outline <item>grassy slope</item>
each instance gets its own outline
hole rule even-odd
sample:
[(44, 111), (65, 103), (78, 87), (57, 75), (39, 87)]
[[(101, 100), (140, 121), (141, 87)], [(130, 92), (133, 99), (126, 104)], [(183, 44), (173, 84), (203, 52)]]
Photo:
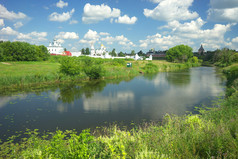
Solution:
[[(238, 154), (238, 95), (237, 86), (235, 83), (238, 77), (237, 75), (229, 86), (234, 87), (234, 91), (228, 98), (216, 102), (214, 106), (215, 107), (208, 110), (202, 109), (199, 115), (186, 115), (181, 117), (170, 115), (165, 115), (162, 125), (158, 123), (146, 123), (142, 126), (137, 126), (131, 130), (122, 130), (118, 127), (114, 126), (107, 128), (101, 128), (100, 131), (103, 131), (103, 135), (93, 136), (86, 130), (79, 134), (72, 131), (58, 131), (48, 136), (39, 137), (37, 131), (32, 131), (28, 132), (30, 138), (23, 139), (21, 143), (13, 143), (14, 136), (7, 142), (0, 145), (0, 157), (15, 158), (142, 158), (226, 158), (237, 158)], [(234, 65), (226, 69), (226, 72), (233, 71), (233, 74), (238, 71), (237, 65)]]
[[(74, 77), (67, 76), (59, 72), (60, 63), (54, 63), (46, 61), (47, 62), (16, 62), (0, 63), (0, 90), (5, 88), (14, 87), (25, 86), (35, 84), (49, 83), (57, 81), (60, 82), (70, 80), (70, 81), (75, 80), (86, 80), (84, 79), (77, 79)], [(105, 62), (104, 66), (106, 70), (105, 78), (114, 78), (121, 77), (134, 76), (139, 74), (139, 72), (143, 72), (143, 67), (149, 61), (132, 61), (132, 68), (128, 68), (125, 66), (112, 66)], [(165, 61), (154, 61), (152, 62), (158, 66), (158, 71), (171, 71), (191, 67), (190, 65), (169, 63)]]

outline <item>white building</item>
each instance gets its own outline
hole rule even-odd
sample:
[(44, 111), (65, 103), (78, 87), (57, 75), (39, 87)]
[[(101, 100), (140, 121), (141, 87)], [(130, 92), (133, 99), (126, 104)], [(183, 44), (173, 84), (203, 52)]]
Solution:
[(62, 55), (64, 51), (64, 49), (59, 42), (57, 42), (54, 38), (54, 41), (49, 43), (49, 46), (47, 48), (51, 55)]
[(100, 49), (96, 49), (96, 51), (93, 44), (91, 44), (91, 51), (90, 55), (93, 56), (102, 56), (108, 53), (106, 50), (106, 48), (102, 43)]

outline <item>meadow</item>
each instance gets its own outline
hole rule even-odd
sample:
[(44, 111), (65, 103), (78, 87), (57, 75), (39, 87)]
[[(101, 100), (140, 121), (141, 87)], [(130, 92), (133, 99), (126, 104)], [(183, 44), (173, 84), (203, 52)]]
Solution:
[[(199, 64), (183, 63), (172, 63), (164, 61), (137, 61), (115, 60), (109, 59), (105, 60), (101, 59), (79, 58), (75, 58), (77, 65), (72, 65), (73, 61), (70, 61), (63, 63), (67, 57), (53, 57), (48, 61), (22, 62), (0, 62), (0, 90), (2, 91), (12, 89), (17, 89), (25, 87), (34, 86), (48, 85), (54, 83), (59, 83), (71, 81), (81, 82), (95, 78), (110, 79), (122, 77), (135, 76), (146, 73), (173, 71), (189, 68), (195, 66), (199, 66)], [(67, 69), (72, 72), (64, 72), (63, 67)], [(132, 67), (127, 67), (127, 63), (132, 63)], [(98, 74), (99, 71), (102, 74)], [(88, 68), (87, 70), (84, 68)]]

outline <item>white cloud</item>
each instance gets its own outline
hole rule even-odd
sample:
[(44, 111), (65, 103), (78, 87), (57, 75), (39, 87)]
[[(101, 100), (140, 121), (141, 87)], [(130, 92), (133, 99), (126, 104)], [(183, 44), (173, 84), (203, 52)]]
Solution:
[(101, 32), (98, 34), (102, 36), (106, 36), (111, 35), (109, 33), (105, 32)]
[(0, 35), (17, 35), (18, 33), (18, 32), (14, 30), (10, 27), (4, 27), (6, 28), (2, 28), (0, 31)]
[(78, 33), (77, 35), (75, 32), (60, 32), (59, 34), (54, 37), (57, 39), (79, 39)]
[(159, 3), (164, 0), (148, 0), (154, 3)]
[(150, 36), (146, 36), (148, 37), (144, 40), (140, 40), (140, 47), (147, 49), (153, 48), (157, 47), (157, 49), (167, 49), (176, 45), (183, 44), (190, 45), (194, 48), (198, 47), (202, 42), (206, 48), (209, 49), (215, 49), (223, 47), (230, 44), (224, 40), (225, 33), (226, 34), (229, 30), (230, 32), (231, 27), (235, 25), (236, 24), (229, 24), (225, 25), (219, 24), (215, 24), (213, 28), (209, 29), (202, 29), (203, 25), (207, 23), (200, 18), (195, 19), (190, 22), (181, 23), (177, 21), (172, 21), (167, 23), (169, 24), (163, 27), (172, 31), (167, 32), (162, 35), (157, 33), (157, 34)]
[(47, 41), (46, 36), (47, 36), (47, 32), (37, 32), (36, 31), (26, 34), (20, 33), (18, 34), (16, 39), (22, 41), (26, 41), (32, 43), (38, 43), (43, 41)]
[(109, 45), (113, 45), (111, 44), (116, 43), (120, 45), (124, 46), (124, 48), (126, 48), (135, 47), (136, 45), (123, 35), (119, 35), (121, 36), (114, 36), (116, 37), (109, 36), (102, 38), (101, 37), (101, 41), (103, 41), (107, 43)]
[(209, 9), (208, 14), (208, 19), (213, 21), (226, 22), (238, 22), (238, 6), (237, 8), (233, 8), (221, 9), (212, 9), (214, 8)]
[(210, 0), (211, 7), (208, 11), (208, 19), (213, 21), (226, 22), (238, 22), (238, 1), (236, 0)]
[(148, 9), (144, 9), (144, 15), (147, 17), (149, 17), (156, 20), (166, 21), (181, 20), (186, 20), (193, 19), (198, 17), (198, 13), (189, 11), (189, 7), (192, 6), (193, 0), (157, 0), (159, 3), (156, 8), (155, 8), (152, 10)]
[(47, 36), (47, 32), (37, 32), (35, 31), (27, 34), (19, 33), (17, 37), (17, 39), (27, 39), (40, 38), (41, 39), (46, 37)]
[(99, 36), (100, 37), (97, 32), (90, 29), (89, 30), (84, 36), (84, 39), (93, 40), (98, 40)]
[(18, 22), (14, 24), (14, 27), (17, 29), (23, 26), (23, 23), (22, 22)]
[(67, 7), (68, 5), (68, 3), (61, 0), (58, 0), (60, 1), (56, 3), (56, 6), (60, 8)]
[(120, 10), (115, 8), (111, 9), (108, 5), (100, 4), (102, 5), (92, 5), (88, 3), (84, 6), (84, 12), (83, 14), (82, 21), (87, 24), (94, 23), (96, 23), (100, 21), (103, 21), (104, 19), (111, 18), (119, 17), (121, 12)]
[(70, 12), (63, 12), (62, 14), (56, 13), (58, 12), (54, 12), (49, 16), (49, 20), (51, 21), (55, 21), (62, 22), (69, 20), (72, 16), (75, 11), (74, 7)]
[(236, 0), (210, 0), (210, 3), (213, 9), (214, 8), (218, 9), (231, 8), (238, 7), (238, 1)]
[(137, 17), (134, 16), (130, 18), (130, 17), (127, 16), (129, 15), (125, 15), (123, 16), (117, 17), (119, 18), (115, 20), (116, 23), (131, 24), (135, 24), (136, 20), (137, 22)]
[(20, 12), (16, 13), (12, 11), (11, 12), (7, 10), (4, 6), (0, 4), (0, 18), (2, 18), (10, 20), (23, 19), (27, 17), (24, 13)]
[(205, 23), (200, 17), (196, 20), (192, 20), (191, 22), (187, 22), (183, 24), (179, 23), (179, 21), (174, 21), (168, 22), (168, 25), (161, 28), (169, 28), (173, 30), (171, 31), (187, 32), (197, 32)]
[(234, 38), (232, 40), (233, 43), (238, 43), (238, 37)]
[(0, 27), (2, 27), (6, 24), (4, 24), (4, 20), (2, 19), (0, 19)]
[(62, 39), (57, 39), (56, 41), (61, 44), (63, 44), (65, 41)]
[(79, 22), (76, 20), (72, 20), (71, 19), (70, 24), (77, 24)]

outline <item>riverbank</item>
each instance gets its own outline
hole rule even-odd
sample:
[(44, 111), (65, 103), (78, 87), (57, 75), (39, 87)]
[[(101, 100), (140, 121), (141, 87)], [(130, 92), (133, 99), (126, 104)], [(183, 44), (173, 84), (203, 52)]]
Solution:
[[(2, 92), (6, 90), (15, 90), (24, 87), (36, 86), (38, 87), (41, 85), (48, 85), (54, 83), (60, 83), (70, 81), (70, 82), (74, 81), (77, 82), (88, 81), (89, 77), (85, 75), (83, 76), (73, 76), (67, 75), (61, 72), (60, 71), (60, 63), (56, 62), (45, 61), (43, 62), (1, 62), (0, 65), (0, 91)], [(122, 61), (122, 64), (117, 61), (109, 60), (105, 60), (103, 64), (105, 71), (105, 75), (101, 78), (106, 79), (119, 78), (121, 77), (136, 76), (147, 71), (144, 69), (147, 63), (152, 63), (157, 66), (155, 71), (158, 72), (174, 71), (189, 68), (195, 66), (199, 66), (199, 64), (195, 64), (185, 63), (186, 64), (171, 63), (164, 61), (151, 61), (153, 62), (145, 61)], [(127, 67), (127, 63), (132, 63), (132, 67)]]
[(0, 144), (0, 158), (75, 158), (237, 158), (238, 154), (238, 141), (237, 137), (238, 131), (238, 104), (238, 96), (237, 87), (238, 69), (237, 65), (233, 65), (224, 69), (225, 74), (228, 76), (228, 87), (234, 90), (226, 99), (216, 100), (211, 108), (204, 108), (199, 110), (200, 114), (196, 115), (191, 114), (183, 116), (179, 116), (166, 114), (163, 119), (162, 123), (145, 123), (141, 125), (135, 125), (134, 129), (126, 130), (115, 125), (110, 127), (103, 127), (90, 133), (88, 129), (79, 134), (74, 131), (67, 131), (63, 132), (59, 130), (53, 133), (50, 133), (40, 136), (37, 130), (25, 132), (29, 137), (21, 140), (21, 142), (15, 143), (16, 136), (11, 137), (8, 142)]

